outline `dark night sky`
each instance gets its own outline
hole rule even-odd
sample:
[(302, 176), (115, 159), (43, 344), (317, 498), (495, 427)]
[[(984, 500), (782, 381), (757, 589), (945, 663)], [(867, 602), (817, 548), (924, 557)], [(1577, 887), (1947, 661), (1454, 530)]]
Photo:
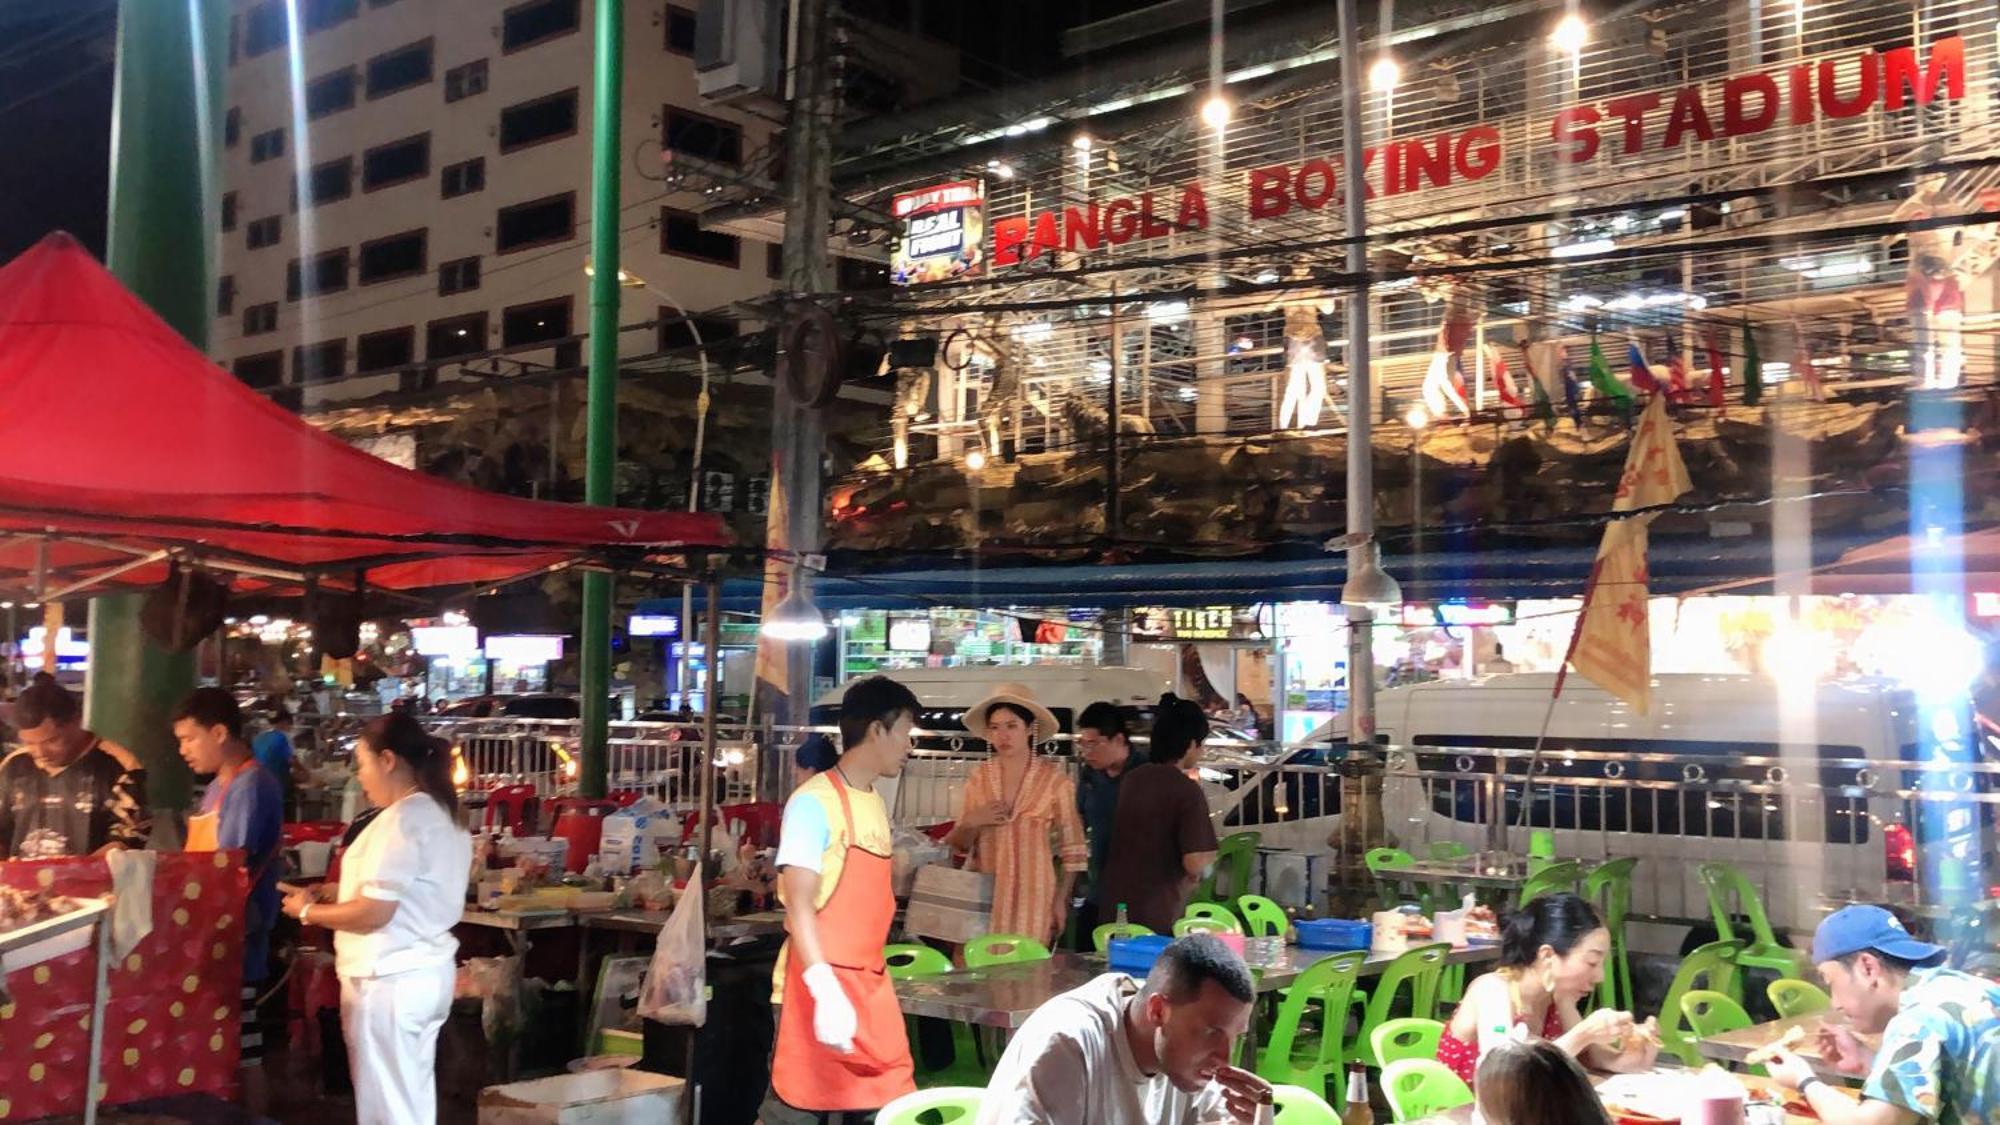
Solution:
[(0, 262), (11, 258), (53, 229), (67, 229), (101, 257), (104, 242), (115, 4), (112, 0), (0, 0), (0, 152), (7, 156), (0, 160)]

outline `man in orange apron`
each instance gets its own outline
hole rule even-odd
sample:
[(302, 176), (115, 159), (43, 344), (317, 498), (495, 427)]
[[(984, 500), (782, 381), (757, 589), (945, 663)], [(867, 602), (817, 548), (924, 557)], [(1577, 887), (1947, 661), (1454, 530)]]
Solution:
[(779, 1008), (770, 1093), (759, 1113), (763, 1125), (866, 1122), (882, 1105), (914, 1089), (913, 1065), (900, 1012), (883, 956), (895, 909), (891, 872), (890, 828), (885, 805), (872, 787), (878, 778), (897, 775), (908, 753), (919, 702), (907, 687), (879, 676), (853, 684), (844, 695), (839, 723), (844, 750), (836, 765), (801, 785), (786, 803), (777, 859), (780, 897), (786, 908), (789, 939), (776, 964), (773, 1001)]

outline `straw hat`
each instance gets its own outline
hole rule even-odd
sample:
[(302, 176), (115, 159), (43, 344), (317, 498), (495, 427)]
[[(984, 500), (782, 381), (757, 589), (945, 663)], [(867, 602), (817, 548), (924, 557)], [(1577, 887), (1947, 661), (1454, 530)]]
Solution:
[(1037, 700), (1029, 687), (1019, 683), (1004, 683), (996, 686), (992, 693), (969, 708), (961, 716), (962, 726), (975, 737), (985, 739), (989, 711), (998, 704), (1012, 704), (1029, 711), (1034, 717), (1034, 727), (1030, 740), (1031, 746), (1050, 739), (1058, 733), (1059, 726), (1053, 714)]

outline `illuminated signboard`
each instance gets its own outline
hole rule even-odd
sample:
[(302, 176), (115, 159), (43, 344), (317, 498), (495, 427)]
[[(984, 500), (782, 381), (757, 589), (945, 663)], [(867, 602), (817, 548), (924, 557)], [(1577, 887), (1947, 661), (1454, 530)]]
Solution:
[(676, 615), (656, 614), (633, 614), (628, 621), (628, 635), (632, 637), (673, 637), (679, 635), (679, 619)]
[(961, 181), (895, 195), (890, 213), (902, 226), (891, 257), (891, 280), (900, 286), (972, 278), (982, 272), (985, 234), (984, 185), (978, 181)]
[(558, 661), (563, 658), (565, 638), (561, 635), (498, 635), (487, 637), (484, 650), (487, 660), (516, 665), (528, 665)]
[(892, 618), (888, 625), (887, 646), (890, 650), (900, 652), (927, 653), (931, 650), (933, 636), (931, 622), (927, 618)]
[(456, 659), (469, 659), (480, 654), (479, 634), (476, 627), (470, 625), (413, 627), (410, 631), (413, 647), (420, 656)]

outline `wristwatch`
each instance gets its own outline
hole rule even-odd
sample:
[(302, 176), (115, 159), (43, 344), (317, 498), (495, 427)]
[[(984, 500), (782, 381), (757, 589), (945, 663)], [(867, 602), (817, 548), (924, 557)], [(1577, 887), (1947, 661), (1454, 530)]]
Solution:
[(311, 903), (302, 904), (301, 912), (298, 919), (303, 926), (309, 924), (308, 919)]
[(1798, 1084), (1796, 1089), (1802, 1098), (1806, 1096), (1810, 1088), (1816, 1085), (1823, 1085), (1822, 1080), (1816, 1076), (1808, 1076)]

